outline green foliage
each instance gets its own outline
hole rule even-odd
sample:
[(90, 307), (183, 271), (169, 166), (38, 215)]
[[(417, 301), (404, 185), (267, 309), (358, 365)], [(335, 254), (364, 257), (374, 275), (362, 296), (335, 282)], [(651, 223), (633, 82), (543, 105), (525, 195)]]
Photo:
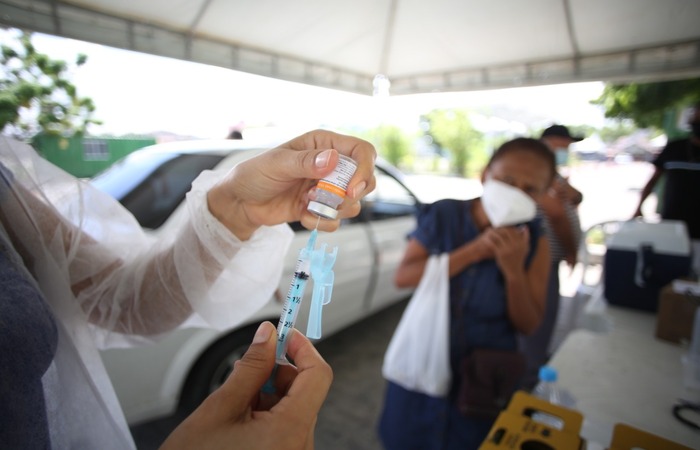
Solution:
[(640, 128), (655, 127), (659, 129), (664, 129), (664, 115), (670, 110), (688, 106), (700, 101), (700, 77), (695, 79), (677, 80), (652, 83), (607, 84), (601, 96), (591, 103), (601, 105), (605, 108), (605, 116), (609, 118), (630, 119)]
[(369, 140), (374, 144), (378, 152), (382, 157), (395, 166), (400, 167), (405, 164), (405, 160), (409, 154), (411, 145), (409, 137), (405, 135), (400, 128), (395, 126), (383, 125), (370, 132)]
[(476, 155), (483, 153), (483, 134), (473, 127), (466, 110), (439, 109), (430, 112), (421, 118), (426, 125), (425, 133), (431, 136), (435, 145), (439, 148), (447, 150), (451, 157), (451, 170), (456, 174), (464, 176), (470, 172), (470, 164)]
[[(0, 131), (21, 139), (28, 139), (39, 133), (66, 135), (77, 133), (84, 133), (88, 124), (100, 122), (92, 118), (96, 107), (91, 99), (78, 96), (76, 87), (69, 81), (69, 66), (65, 61), (55, 60), (44, 54), (38, 53), (31, 42), (31, 33), (17, 32), (17, 38), (14, 45), (2, 45), (0, 53)], [(84, 64), (87, 59), (85, 55), (81, 54), (76, 57), (76, 67)]]

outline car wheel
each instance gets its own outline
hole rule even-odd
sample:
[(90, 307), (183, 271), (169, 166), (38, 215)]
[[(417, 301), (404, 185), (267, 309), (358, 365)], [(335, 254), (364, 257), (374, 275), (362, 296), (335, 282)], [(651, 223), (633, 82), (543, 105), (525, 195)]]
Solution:
[(240, 359), (247, 350), (259, 325), (255, 324), (227, 335), (216, 342), (206, 350), (195, 364), (190, 372), (184, 385), (179, 406), (180, 411), (188, 414), (192, 411), (212, 392), (221, 386), (233, 369), (234, 362)]

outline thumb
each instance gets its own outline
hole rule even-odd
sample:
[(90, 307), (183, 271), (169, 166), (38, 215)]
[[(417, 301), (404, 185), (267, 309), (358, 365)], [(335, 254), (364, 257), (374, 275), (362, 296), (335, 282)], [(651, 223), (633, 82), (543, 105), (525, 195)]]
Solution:
[(227, 398), (226, 402), (234, 413), (242, 413), (248, 408), (259, 393), (260, 389), (270, 376), (275, 364), (276, 336), (274, 324), (268, 322), (262, 322), (258, 329), (249, 348), (240, 360), (236, 362), (233, 371), (220, 389)]
[(299, 169), (297, 175), (301, 178), (320, 179), (331, 173), (338, 163), (339, 157), (338, 152), (334, 149), (327, 149), (323, 150), (295, 151), (293, 153), (296, 162), (295, 167)]

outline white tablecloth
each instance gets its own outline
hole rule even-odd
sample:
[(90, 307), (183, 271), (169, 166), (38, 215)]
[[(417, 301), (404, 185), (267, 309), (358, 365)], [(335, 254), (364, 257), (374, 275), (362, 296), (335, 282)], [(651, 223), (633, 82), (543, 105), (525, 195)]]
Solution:
[(607, 313), (613, 322), (609, 332), (596, 332), (585, 330), (576, 330), (570, 333), (551, 359), (550, 364), (559, 371), (559, 384), (570, 391), (577, 399), (577, 408), (585, 417), (582, 433), (584, 438), (605, 448), (610, 444), (614, 423), (624, 423), (694, 448), (700, 449), (700, 431), (696, 431), (676, 420), (672, 414), (672, 409), (678, 398), (695, 398), (699, 393), (689, 391), (683, 387), (683, 368), (681, 358), (687, 349), (655, 338), (656, 315), (624, 308), (608, 307)]

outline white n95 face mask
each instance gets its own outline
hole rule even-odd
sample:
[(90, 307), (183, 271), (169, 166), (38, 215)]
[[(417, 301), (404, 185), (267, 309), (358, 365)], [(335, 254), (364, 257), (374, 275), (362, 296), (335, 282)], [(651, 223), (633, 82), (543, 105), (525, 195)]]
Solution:
[(483, 184), (483, 193), (481, 199), (484, 210), (493, 227), (508, 226), (524, 223), (533, 219), (536, 214), (536, 204), (534, 200), (523, 191), (508, 184), (494, 179), (488, 179)]

